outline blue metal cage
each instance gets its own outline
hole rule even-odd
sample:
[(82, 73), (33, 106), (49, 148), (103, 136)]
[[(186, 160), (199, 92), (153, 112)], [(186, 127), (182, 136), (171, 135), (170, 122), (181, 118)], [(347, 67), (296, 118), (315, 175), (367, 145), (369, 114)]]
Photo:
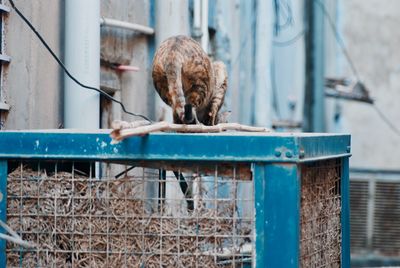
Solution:
[[(80, 260), (88, 267), (95, 256), (105, 255), (105, 266), (115, 265), (114, 258), (124, 258), (124, 267), (210, 267), (208, 260), (216, 267), (339, 267), (350, 267), (349, 238), (349, 175), (348, 161), (350, 154), (350, 136), (337, 134), (255, 134), (233, 133), (209, 134), (183, 134), (159, 133), (129, 138), (118, 144), (112, 144), (107, 131), (89, 132), (71, 132), (64, 130), (49, 131), (5, 131), (0, 133), (0, 219), (7, 223), (23, 238), (36, 243), (37, 248), (29, 250), (0, 239), (0, 267), (23, 266), (61, 266), (55, 261), (58, 253), (71, 266), (80, 266)], [(195, 180), (190, 184), (192, 195), (183, 194), (184, 217), (179, 217), (176, 211), (166, 213), (162, 206), (168, 197), (165, 192), (166, 182), (179, 186), (192, 173), (201, 178), (205, 194), (196, 199)], [(91, 227), (96, 217), (106, 219), (105, 233), (92, 233), (94, 226), (87, 229), (78, 225), (79, 220), (76, 210), (90, 194), (90, 202), (84, 216)], [(140, 244), (135, 248), (129, 238), (137, 236), (141, 242), (147, 240), (146, 224), (154, 221), (159, 228), (152, 237), (164, 230), (152, 248), (144, 250)], [(144, 193), (135, 201), (126, 186), (120, 188), (123, 178), (131, 180), (128, 188), (150, 180), (155, 183), (143, 186)], [(96, 206), (105, 201), (109, 206), (114, 201), (126, 206), (125, 213), (116, 211), (111, 216), (105, 212), (96, 212)], [(76, 247), (86, 237), (92, 251), (70, 248), (58, 245), (62, 234)], [(138, 200), (148, 202), (140, 208), (148, 216), (134, 217), (135, 211), (128, 211), (128, 205)], [(113, 164), (139, 168), (140, 172), (129, 171), (125, 167), (120, 174), (105, 175)], [(68, 199), (64, 203), (62, 195), (53, 196), (51, 189), (65, 182)], [(49, 211), (42, 208), (49, 203), (61, 202), (63, 208), (71, 207), (73, 211), (64, 214), (59, 208)], [(70, 226), (54, 226), (63, 217), (71, 217), (72, 231), (61, 230)], [(111, 242), (114, 236), (124, 240), (123, 248), (116, 250)], [(122, 233), (115, 233), (111, 226), (114, 221), (124, 224)], [(105, 240), (104, 247), (95, 252), (96, 238)], [(196, 214), (196, 207), (208, 212), (214, 209), (212, 214)], [(183, 246), (183, 243), (197, 245), (193, 252)], [(176, 178), (168, 180), (165, 170), (175, 173)], [(126, 193), (121, 199), (113, 195), (113, 190)], [(90, 168), (80, 174), (77, 165)], [(141, 225), (141, 232), (129, 228)], [(41, 244), (42, 238), (49, 243), (46, 248)], [(224, 205), (230, 212), (219, 213)], [(95, 190), (83, 190), (85, 194), (77, 194), (79, 190), (91, 188)], [(190, 201), (194, 203), (194, 209), (188, 210)], [(203, 230), (211, 219), (211, 228)], [(27, 226), (41, 220), (41, 225)], [(189, 227), (194, 227), (187, 239)], [(243, 249), (246, 242), (251, 249)], [(52, 226), (52, 231), (45, 231), (48, 226)], [(52, 181), (51, 188), (44, 187)], [(217, 224), (224, 224), (226, 231)], [(86, 263), (83, 256), (90, 256)], [(164, 226), (172, 226), (169, 231)], [(28, 174), (29, 170), (37, 175)]]

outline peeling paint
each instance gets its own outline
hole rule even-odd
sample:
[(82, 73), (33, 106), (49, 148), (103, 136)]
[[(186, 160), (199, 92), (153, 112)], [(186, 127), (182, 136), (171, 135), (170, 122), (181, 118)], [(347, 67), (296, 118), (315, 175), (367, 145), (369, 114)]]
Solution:
[[(107, 145), (107, 143), (103, 141), (102, 141), (100, 146), (101, 148), (105, 148)], [(98, 139), (97, 140), (98, 142)]]

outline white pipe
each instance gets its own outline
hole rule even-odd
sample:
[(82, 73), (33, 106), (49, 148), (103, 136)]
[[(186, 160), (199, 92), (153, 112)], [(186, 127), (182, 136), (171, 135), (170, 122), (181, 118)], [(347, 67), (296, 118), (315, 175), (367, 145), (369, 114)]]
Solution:
[(100, 25), (103, 26), (107, 26), (112, 27), (125, 29), (139, 32), (145, 34), (149, 35), (153, 35), (154, 33), (154, 29), (146, 26), (133, 23), (126, 22), (108, 18), (101, 18), (100, 21)]
[(193, 25), (193, 34), (195, 38), (201, 38), (202, 34), (201, 29), (201, 0), (194, 0), (194, 6)]
[(201, 40), (201, 45), (203, 49), (207, 54), (208, 52), (209, 37), (208, 28), (208, 0), (201, 0), (201, 33), (202, 31)]
[[(84, 84), (92, 87), (99, 88), (100, 80), (100, 0), (67, 0), (65, 4), (66, 11), (65, 34), (65, 65), (70, 70), (71, 74)], [(65, 76), (64, 101), (64, 124), (66, 128), (93, 129), (98, 129), (100, 121), (100, 106), (99, 93), (83, 88)]]

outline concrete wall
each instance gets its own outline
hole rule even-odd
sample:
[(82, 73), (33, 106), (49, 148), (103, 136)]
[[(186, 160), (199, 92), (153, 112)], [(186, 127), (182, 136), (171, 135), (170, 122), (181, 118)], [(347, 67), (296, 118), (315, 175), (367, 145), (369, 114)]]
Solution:
[[(341, 28), (346, 45), (363, 82), (369, 88), (378, 108), (400, 129), (400, 106), (397, 102), (400, 98), (400, 58), (399, 47), (400, 33), (397, 29), (400, 24), (400, 0), (371, 0), (367, 2), (362, 0), (340, 0), (340, 14)], [(354, 167), (400, 169), (400, 152), (398, 148), (400, 137), (393, 132), (378, 115), (373, 106), (356, 102), (342, 101), (343, 131), (352, 133), (352, 146), (353, 156), (350, 163)], [(346, 76), (353, 76), (341, 54), (340, 59), (342, 74)]]
[[(5, 53), (11, 56), (11, 62), (5, 69), (2, 97), (11, 107), (10, 111), (3, 115), (5, 129), (33, 129), (56, 128), (62, 123), (62, 74), (58, 66), (49, 54), (15, 12), (11, 11), (6, 20), (4, 35), (5, 43)], [(63, 16), (63, 10), (64, 2), (48, 0), (38, 1), (22, 0), (15, 3), (41, 34), (58, 55), (62, 56)]]

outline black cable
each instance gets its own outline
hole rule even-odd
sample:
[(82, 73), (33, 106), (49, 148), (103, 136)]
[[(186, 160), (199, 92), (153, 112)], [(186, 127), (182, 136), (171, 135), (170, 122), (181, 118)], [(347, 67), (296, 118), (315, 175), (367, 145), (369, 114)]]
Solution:
[(127, 175), (127, 173), (131, 170), (135, 168), (135, 166), (132, 166), (127, 169), (121, 172), (116, 175), (115, 174), (115, 179), (117, 179), (121, 176), (123, 175)]
[(302, 30), (292, 38), (288, 40), (284, 41), (279, 41), (273, 40), (273, 42), (274, 46), (283, 47), (288, 46), (293, 44), (297, 41), (305, 34), (305, 30)]
[(373, 105), (374, 108), (377, 113), (384, 122), (391, 128), (393, 132), (400, 136), (400, 131), (387, 117), (376, 105)]
[(14, 0), (9, 0), (10, 3), (12, 7), (20, 17), (29, 27), (39, 39), (41, 42), (52, 56), (57, 62), (67, 75), (67, 76), (80, 86), (84, 88), (98, 92), (106, 98), (114, 102), (119, 104), (124, 112), (131, 115), (136, 117), (140, 117), (151, 123), (153, 122), (150, 119), (143, 115), (137, 114), (127, 111), (123, 103), (120, 101), (111, 96), (102, 90), (101, 89), (85, 85), (75, 78), (69, 71), (64, 64), (50, 47), (47, 43), (31, 23), (21, 12), (15, 5), (13, 1)]

